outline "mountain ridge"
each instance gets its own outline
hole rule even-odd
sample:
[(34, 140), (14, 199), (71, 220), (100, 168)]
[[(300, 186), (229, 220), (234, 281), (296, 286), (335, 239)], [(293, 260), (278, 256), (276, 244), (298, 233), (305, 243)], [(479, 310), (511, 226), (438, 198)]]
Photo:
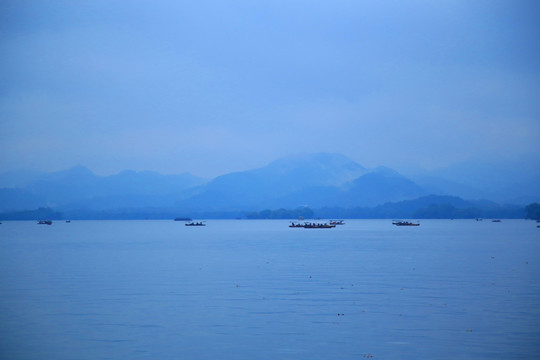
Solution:
[[(114, 205), (123, 206), (113, 199), (124, 196), (144, 197), (149, 196), (161, 197), (180, 193), (206, 181), (187, 173), (176, 175), (164, 175), (154, 172), (145, 171), (139, 172), (126, 170), (114, 175), (104, 176), (95, 175), (92, 171), (85, 167), (79, 165), (66, 170), (55, 172), (33, 174), (34, 180), (21, 187), (0, 188), (0, 210), (4, 211), (11, 210), (25, 210), (42, 206), (57, 207), (66, 207), (73, 208), (79, 206), (86, 207), (88, 203), (100, 198), (105, 199), (109, 197), (109, 208)], [(161, 201), (158, 205), (165, 205), (166, 202)]]
[[(40, 207), (104, 211), (117, 209), (160, 208), (174, 209), (185, 212), (222, 211), (256, 211), (269, 208), (295, 208), (301, 206), (309, 206), (314, 208), (333, 207), (375, 207), (385, 203), (411, 200), (432, 194), (462, 196), (458, 191), (453, 192), (452, 188), (467, 192), (467, 199), (486, 199), (484, 192), (474, 187), (435, 177), (425, 181), (418, 181), (413, 177), (405, 176), (390, 168), (382, 166), (370, 169), (364, 167), (342, 154), (317, 153), (283, 157), (259, 168), (224, 174), (208, 181), (186, 173), (175, 175), (164, 175), (151, 171), (124, 170), (117, 174), (106, 176), (98, 176), (84, 166), (77, 166), (69, 169), (51, 173), (26, 172), (27, 178), (19, 177), (19, 187), (0, 187), (0, 211), (12, 211), (34, 209)], [(13, 184), (17, 176), (13, 174), (0, 174), (0, 182)]]

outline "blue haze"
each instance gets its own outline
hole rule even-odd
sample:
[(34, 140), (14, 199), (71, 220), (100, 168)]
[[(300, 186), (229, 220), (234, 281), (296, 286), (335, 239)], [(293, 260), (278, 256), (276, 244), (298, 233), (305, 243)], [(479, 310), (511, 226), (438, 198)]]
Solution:
[[(490, 211), (470, 213), (466, 217), (523, 217), (523, 212), (492, 212), (502, 205), (522, 207), (540, 199), (540, 171), (526, 170), (500, 162), (490, 167), (466, 166), (467, 171), (450, 169), (445, 173), (425, 173), (407, 177), (387, 167), (366, 168), (341, 154), (318, 153), (281, 158), (259, 168), (225, 174), (212, 179), (202, 179), (189, 174), (164, 175), (154, 172), (125, 171), (111, 176), (99, 176), (81, 166), (55, 173), (40, 173), (16, 172), (0, 174), (0, 214), (0, 219), (22, 219), (13, 212), (49, 207), (64, 214), (66, 218), (104, 219), (109, 218), (172, 218), (180, 215), (193, 216), (197, 213), (228, 212), (227, 218), (234, 218), (246, 212), (269, 209), (309, 207), (315, 209), (328, 207), (345, 209), (368, 208), (385, 204), (416, 200), (421, 197), (427, 202), (424, 207), (433, 204), (459, 205), (460, 209), (475, 208)], [(368, 216), (396, 217), (401, 215), (386, 213), (382, 211)], [(345, 217), (367, 216), (351, 213)], [(446, 213), (446, 218), (458, 215)], [(27, 214), (23, 219), (34, 219)], [(463, 198), (450, 200), (449, 196)], [(216, 213), (208, 216), (225, 216)], [(410, 208), (411, 215), (417, 209)]]
[(83, 164), (100, 175), (111, 175), (126, 169), (156, 171), (170, 174), (189, 173), (206, 178), (260, 167), (280, 157), (302, 152), (340, 152), (366, 167), (385, 165), (398, 170), (417, 167), (433, 169), (472, 159), (518, 159), (528, 154), (537, 159), (540, 154), (539, 87), (540, 6), (537, 1), (348, 1), (316, 2), (303, 0), (283, 1), (159, 1), (40, 1), (23, 0), (0, 2), (0, 173), (21, 169), (51, 172)]

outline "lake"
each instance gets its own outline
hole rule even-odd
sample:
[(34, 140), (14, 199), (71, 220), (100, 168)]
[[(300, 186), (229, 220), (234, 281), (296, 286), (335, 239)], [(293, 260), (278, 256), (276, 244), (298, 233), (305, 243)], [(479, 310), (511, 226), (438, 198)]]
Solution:
[(4, 222), (0, 227), (0, 358), (6, 359), (431, 359), (536, 359), (540, 353), (540, 230), (533, 221), (505, 220), (500, 222), (465, 220), (423, 220), (420, 227), (396, 227), (388, 220), (346, 220), (346, 224), (332, 229), (288, 228), (288, 220), (209, 220), (206, 227), (188, 227), (172, 221), (91, 221), (55, 222), (50, 226), (27, 222)]

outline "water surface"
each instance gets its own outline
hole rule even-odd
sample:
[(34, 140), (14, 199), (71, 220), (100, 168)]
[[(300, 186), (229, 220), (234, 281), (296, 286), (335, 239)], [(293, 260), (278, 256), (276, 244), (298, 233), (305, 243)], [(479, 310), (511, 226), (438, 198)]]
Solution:
[(530, 221), (508, 220), (498, 223), (463, 220), (426, 220), (418, 227), (394, 227), (389, 220), (348, 220), (346, 225), (332, 229), (290, 229), (287, 221), (212, 220), (204, 227), (185, 227), (181, 221), (91, 221), (55, 222), (50, 226), (26, 222), (4, 222), (0, 228), (0, 358), (13, 359), (358, 359), (364, 358), (385, 359), (535, 359), (540, 353), (540, 230)]

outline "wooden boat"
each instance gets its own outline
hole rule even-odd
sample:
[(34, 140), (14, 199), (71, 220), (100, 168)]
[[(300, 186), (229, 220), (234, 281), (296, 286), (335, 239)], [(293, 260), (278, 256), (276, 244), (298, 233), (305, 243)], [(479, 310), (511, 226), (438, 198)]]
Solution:
[(393, 221), (392, 224), (398, 226), (418, 226), (421, 224), (417, 223), (413, 223), (408, 221)]
[(325, 223), (305, 223), (303, 227), (307, 229), (324, 229), (333, 228), (337, 226)]
[(207, 225), (203, 222), (188, 222), (190, 223), (186, 223), (185, 226), (205, 226)]
[(291, 223), (288, 227), (294, 228), (298, 228), (317, 229), (324, 229), (337, 227), (334, 225), (326, 223), (315, 223), (305, 222), (304, 224), (292, 222)]
[(294, 228), (302, 228), (306, 225), (305, 224), (295, 223), (296, 222), (291, 222), (291, 225), (290, 223), (289, 227)]

